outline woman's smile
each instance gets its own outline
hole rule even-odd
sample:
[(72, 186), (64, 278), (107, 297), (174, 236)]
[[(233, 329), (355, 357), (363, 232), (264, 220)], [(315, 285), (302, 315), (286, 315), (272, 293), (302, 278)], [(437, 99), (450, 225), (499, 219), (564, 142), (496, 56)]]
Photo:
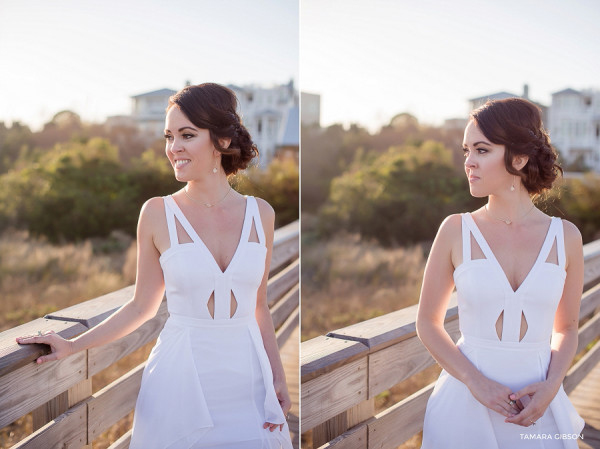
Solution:
[(179, 169), (183, 167), (192, 161), (189, 159), (177, 159), (174, 161), (174, 165), (176, 169)]

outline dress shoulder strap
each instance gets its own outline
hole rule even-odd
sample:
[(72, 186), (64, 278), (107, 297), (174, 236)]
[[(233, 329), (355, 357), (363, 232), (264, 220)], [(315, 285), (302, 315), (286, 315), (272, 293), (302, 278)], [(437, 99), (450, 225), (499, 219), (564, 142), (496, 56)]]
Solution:
[(471, 260), (471, 231), (469, 227), (467, 222), (466, 213), (462, 213), (461, 216), (462, 238), (462, 259), (463, 263)]
[(247, 207), (249, 208), (248, 212), (250, 216), (254, 221), (254, 223), (260, 244), (266, 245), (266, 240), (264, 231), (257, 202), (255, 197), (251, 196), (247, 196)]
[(172, 196), (164, 196), (163, 198), (165, 209), (166, 218), (170, 240), (171, 248), (179, 244), (176, 227), (175, 220), (175, 211), (172, 206), (170, 202), (173, 201)]
[(557, 256), (559, 268), (560, 267), (564, 269), (566, 265), (566, 254), (564, 238), (564, 224), (562, 219), (558, 217), (553, 217), (553, 221), (554, 220), (558, 221), (557, 225), (556, 240)]

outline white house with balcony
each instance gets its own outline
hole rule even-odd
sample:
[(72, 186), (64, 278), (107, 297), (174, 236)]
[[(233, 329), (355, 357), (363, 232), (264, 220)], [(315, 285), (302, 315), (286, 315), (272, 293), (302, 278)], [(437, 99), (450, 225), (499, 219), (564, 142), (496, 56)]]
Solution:
[(177, 92), (173, 90), (164, 88), (159, 90), (154, 91), (132, 96), (132, 112), (131, 116), (142, 133), (148, 136), (148, 140), (153, 140), (164, 135), (164, 130), (166, 114), (166, 109), (169, 97)]
[(579, 162), (600, 173), (600, 90), (587, 89), (579, 91), (571, 88), (552, 93), (552, 101), (549, 111), (549, 130), (552, 143), (561, 153), (567, 163)]
[(227, 86), (234, 91), (239, 101), (239, 110), (244, 124), (250, 133), (260, 152), (259, 164), (264, 167), (269, 163), (281, 148), (294, 148), (299, 149), (299, 96), (292, 80), (289, 83), (270, 87), (251, 85), (241, 86), (231, 85)]

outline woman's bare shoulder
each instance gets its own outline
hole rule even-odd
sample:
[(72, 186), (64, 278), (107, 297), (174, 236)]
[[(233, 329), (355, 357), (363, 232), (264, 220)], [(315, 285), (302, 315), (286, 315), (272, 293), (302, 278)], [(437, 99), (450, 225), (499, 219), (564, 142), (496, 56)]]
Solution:
[(166, 221), (165, 216), (165, 205), (162, 197), (153, 197), (146, 201), (141, 208), (138, 224), (138, 232), (148, 233), (154, 235), (157, 229), (161, 229)]
[(565, 237), (566, 238), (576, 238), (581, 239), (581, 234), (579, 230), (576, 225), (569, 221), (565, 219), (562, 219), (563, 226)]
[(582, 247), (582, 235), (577, 226), (568, 220), (562, 219), (564, 234), (565, 244), (567, 251), (571, 248), (577, 249)]
[(275, 216), (275, 212), (272, 206), (265, 200), (261, 198), (255, 197), (258, 207), (261, 218), (261, 222), (262, 221), (266, 223), (270, 223), (274, 222)]
[(453, 214), (446, 217), (441, 224), (439, 228), (438, 233), (437, 239), (441, 238), (445, 239), (454, 240), (456, 237), (461, 235), (462, 225), (462, 214)]
[(165, 209), (164, 201), (163, 197), (154, 197), (147, 200), (143, 205), (141, 209), (140, 216), (142, 217), (155, 218), (160, 215), (164, 215)]
[(453, 214), (444, 219), (440, 226), (432, 247), (432, 253), (443, 260), (447, 257), (452, 266), (455, 267), (461, 263), (460, 256), (460, 244), (462, 237), (462, 219), (461, 214)]

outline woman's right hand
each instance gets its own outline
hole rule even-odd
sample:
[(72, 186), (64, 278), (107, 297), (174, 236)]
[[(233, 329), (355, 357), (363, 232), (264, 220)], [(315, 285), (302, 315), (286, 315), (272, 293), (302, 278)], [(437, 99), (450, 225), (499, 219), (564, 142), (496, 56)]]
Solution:
[(44, 344), (49, 345), (51, 349), (51, 353), (37, 358), (36, 362), (39, 364), (50, 361), (61, 359), (70, 355), (73, 353), (73, 342), (69, 340), (66, 340), (51, 330), (49, 333), (42, 335), (20, 337), (16, 338), (17, 343), (22, 344)]
[(478, 379), (470, 383), (468, 387), (475, 398), (486, 407), (499, 413), (508, 418), (515, 416), (520, 412), (519, 404), (512, 400), (508, 397), (513, 393), (509, 388), (482, 375)]

